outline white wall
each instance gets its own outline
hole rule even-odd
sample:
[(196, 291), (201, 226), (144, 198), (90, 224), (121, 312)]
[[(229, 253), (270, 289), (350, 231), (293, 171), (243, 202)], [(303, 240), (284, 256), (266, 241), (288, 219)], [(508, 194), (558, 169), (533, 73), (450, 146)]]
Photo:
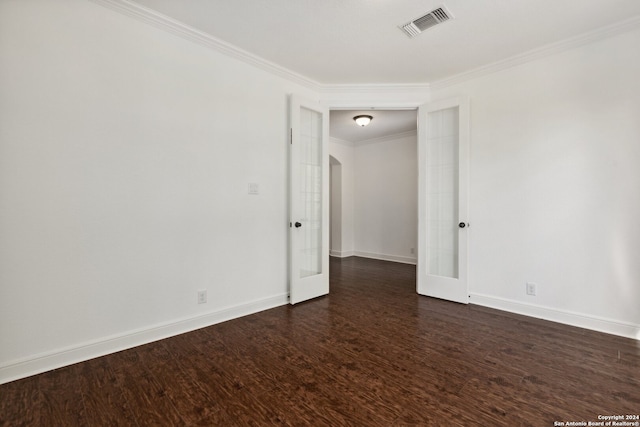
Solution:
[[(316, 94), (263, 71), (86, 0), (0, 2), (0, 276), (0, 382), (214, 322), (287, 302), (287, 93)], [(208, 289), (208, 304), (196, 305), (197, 290)], [(259, 183), (260, 196), (247, 195), (249, 182)]]
[(354, 173), (354, 249), (356, 255), (404, 262), (415, 263), (416, 259), (412, 249), (417, 248), (417, 138), (415, 133), (408, 133), (356, 144), (354, 151), (355, 166)]
[[(636, 30), (431, 93), (434, 100), (461, 94), (471, 97), (470, 262), (470, 289), (473, 302), (640, 338), (640, 262), (640, 166), (640, 54), (640, 31)], [(525, 296), (526, 281), (537, 283), (537, 297)]]
[[(412, 263), (416, 262), (415, 250), (417, 243), (417, 140), (415, 132), (367, 141), (362, 143), (353, 143), (330, 138), (330, 155), (340, 162), (341, 190), (340, 214), (342, 218), (340, 226), (333, 225), (331, 254), (338, 257), (357, 256)], [(332, 219), (337, 222), (337, 212), (333, 212)], [(339, 239), (334, 235), (341, 232)]]

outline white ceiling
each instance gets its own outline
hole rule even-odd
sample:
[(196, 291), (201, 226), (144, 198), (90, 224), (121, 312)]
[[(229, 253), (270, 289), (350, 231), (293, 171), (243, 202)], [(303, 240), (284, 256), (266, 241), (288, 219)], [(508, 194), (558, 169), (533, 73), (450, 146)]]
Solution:
[[(397, 84), (421, 84), (432, 83), (525, 53), (597, 31), (609, 26), (640, 26), (640, 0), (317, 0), (109, 0), (141, 5), (301, 76), (320, 85)], [(416, 111), (374, 111), (372, 124), (364, 128), (357, 127), (351, 118), (367, 110), (331, 112), (331, 136), (354, 143), (416, 129)], [(427, 30), (413, 39), (409, 38), (398, 27), (443, 5), (452, 13), (453, 19)]]
[[(330, 135), (335, 138), (354, 143), (412, 131), (415, 131), (417, 127), (417, 110), (332, 110), (330, 113)], [(360, 127), (354, 122), (353, 117), (362, 114), (372, 115), (373, 119), (368, 126)]]
[[(321, 84), (405, 84), (430, 83), (538, 48), (584, 34), (609, 25), (640, 16), (640, 0), (342, 0), (135, 0), (140, 4), (281, 66)], [(398, 27), (444, 4), (456, 18), (430, 29), (413, 39), (408, 38)]]

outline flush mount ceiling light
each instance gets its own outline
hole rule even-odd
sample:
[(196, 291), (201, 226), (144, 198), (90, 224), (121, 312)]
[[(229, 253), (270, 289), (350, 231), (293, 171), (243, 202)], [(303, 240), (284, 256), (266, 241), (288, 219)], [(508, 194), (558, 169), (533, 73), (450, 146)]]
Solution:
[(353, 118), (356, 123), (360, 126), (362, 127), (366, 126), (370, 123), (373, 118), (372, 116), (368, 115), (358, 115)]

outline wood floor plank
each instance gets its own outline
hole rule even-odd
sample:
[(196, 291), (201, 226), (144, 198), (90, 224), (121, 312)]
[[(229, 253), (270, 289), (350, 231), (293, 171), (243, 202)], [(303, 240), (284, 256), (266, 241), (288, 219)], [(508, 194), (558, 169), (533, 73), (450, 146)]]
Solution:
[(198, 391), (193, 381), (181, 370), (177, 361), (167, 349), (163, 342), (146, 345), (138, 348), (136, 352), (140, 355), (140, 360), (148, 369), (161, 389), (166, 391), (166, 395), (187, 425), (195, 424), (205, 420), (214, 419), (213, 412), (221, 410), (219, 406), (205, 394)]
[(638, 413), (640, 409), (640, 342), (473, 305), (462, 305), (415, 294), (415, 266), (353, 257), (331, 260), (331, 295), (292, 306), (283, 306), (65, 368), (0, 386), (0, 426), (76, 425), (245, 426), (441, 426), (504, 425), (537, 426), (553, 425), (553, 421), (596, 420), (598, 413)]
[(164, 425), (180, 426), (187, 425), (167, 395), (167, 390), (162, 387), (141, 361), (136, 348), (130, 350), (119, 352), (106, 357), (108, 363), (125, 398), (132, 409), (138, 426), (153, 426)]
[(111, 426), (123, 424), (134, 426), (138, 425), (132, 410), (127, 401), (120, 386), (105, 357), (101, 357), (78, 364), (76, 368), (78, 373), (79, 385), (83, 395), (83, 399), (90, 424), (98, 426)]
[(553, 425), (553, 421), (558, 419), (558, 413), (551, 408), (539, 405), (530, 395), (524, 394), (519, 386), (522, 378), (512, 375), (499, 375), (484, 379), (471, 379), (463, 389), (460, 395), (468, 409), (475, 414), (481, 414), (494, 419), (494, 425), (544, 426)]
[(46, 425), (73, 426), (84, 426), (88, 425), (83, 399), (79, 387), (78, 379), (75, 373), (75, 365), (66, 367), (43, 373), (37, 377), (38, 381), (37, 385), (39, 393), (38, 401), (34, 402), (38, 406), (39, 414), (39, 425)]
[(22, 380), (11, 382), (7, 384), (0, 385), (0, 426), (4, 427), (23, 426), (33, 426), (38, 425), (40, 418), (40, 403), (39, 376), (33, 376)]

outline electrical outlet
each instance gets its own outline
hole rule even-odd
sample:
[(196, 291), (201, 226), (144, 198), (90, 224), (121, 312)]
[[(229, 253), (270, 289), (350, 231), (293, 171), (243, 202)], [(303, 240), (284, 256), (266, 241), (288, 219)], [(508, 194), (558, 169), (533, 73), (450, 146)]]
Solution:
[(535, 296), (536, 294), (536, 284), (531, 282), (527, 282), (526, 285), (526, 294), (531, 296)]
[(197, 296), (197, 300), (198, 304), (203, 304), (207, 302), (207, 291), (205, 290), (199, 290)]

